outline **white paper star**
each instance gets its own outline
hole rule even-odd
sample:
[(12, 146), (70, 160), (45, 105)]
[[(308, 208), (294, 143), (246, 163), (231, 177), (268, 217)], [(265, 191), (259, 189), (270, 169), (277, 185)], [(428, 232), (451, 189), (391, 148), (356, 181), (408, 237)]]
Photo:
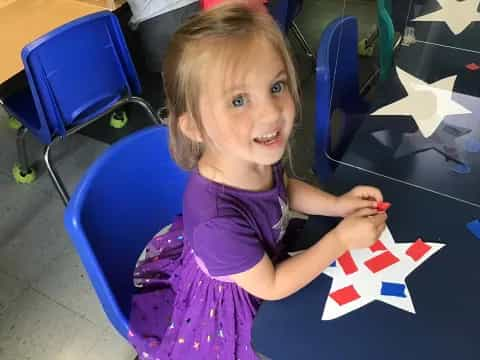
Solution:
[(449, 115), (464, 114), (468, 114), (472, 112), (451, 99), (454, 84), (457, 76), (452, 76), (439, 80), (432, 84), (428, 84), (397, 67), (396, 68), (397, 73), (401, 82), (408, 94), (406, 97), (383, 107), (375, 111), (370, 115), (412, 116), (423, 136), (427, 138), (432, 135), (444, 118)]
[(418, 132), (401, 134), (400, 143), (401, 144), (397, 145), (398, 140), (391, 140), (396, 138), (392, 130), (381, 130), (371, 133), (371, 136), (384, 146), (394, 150), (393, 158), (396, 159), (422, 152), (432, 150), (436, 151), (445, 157), (445, 161), (453, 161), (457, 163), (464, 163), (465, 161), (463, 152), (460, 149), (456, 139), (469, 133), (473, 130), (462, 127), (444, 124), (440, 131), (436, 131), (431, 137), (425, 138)]
[(480, 21), (480, 14), (477, 10), (479, 4), (479, 0), (465, 0), (461, 1), (451, 0), (437, 0), (441, 7), (441, 9), (426, 15), (421, 16), (414, 19), (411, 21), (430, 21), (428, 22), (440, 21), (445, 22), (453, 33), (457, 35), (464, 31), (472, 22)]
[[(351, 251), (352, 256), (358, 269), (356, 272), (346, 275), (338, 261), (336, 266), (330, 266), (323, 272), (333, 279), (331, 285), (330, 294), (340, 289), (353, 285), (360, 297), (346, 304), (340, 305), (330, 296), (327, 298), (322, 317), (322, 320), (329, 320), (337, 318), (377, 300), (381, 301), (408, 312), (415, 313), (415, 310), (410, 292), (405, 282), (406, 277), (420, 265), (445, 245), (438, 243), (424, 243), (431, 247), (421, 258), (416, 261), (406, 254), (407, 250), (413, 243), (397, 243), (396, 244), (387, 226), (380, 239), (383, 244), (399, 261), (380, 271), (374, 273), (363, 263), (366, 261), (385, 252), (384, 250), (374, 252), (369, 249), (362, 249)], [(401, 284), (405, 286), (404, 293), (405, 297), (391, 296), (381, 295), (382, 282)]]

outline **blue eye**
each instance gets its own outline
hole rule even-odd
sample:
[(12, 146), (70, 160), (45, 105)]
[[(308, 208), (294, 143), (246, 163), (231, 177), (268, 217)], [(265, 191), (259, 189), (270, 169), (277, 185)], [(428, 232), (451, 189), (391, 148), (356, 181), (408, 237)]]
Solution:
[(271, 88), (271, 92), (275, 94), (275, 93), (279, 93), (283, 91), (285, 87), (285, 82), (283, 81), (279, 81), (275, 83), (274, 83), (272, 87)]
[(246, 104), (246, 100), (245, 96), (241, 95), (237, 95), (239, 96), (234, 97), (232, 101), (232, 105), (235, 107), (240, 107)]

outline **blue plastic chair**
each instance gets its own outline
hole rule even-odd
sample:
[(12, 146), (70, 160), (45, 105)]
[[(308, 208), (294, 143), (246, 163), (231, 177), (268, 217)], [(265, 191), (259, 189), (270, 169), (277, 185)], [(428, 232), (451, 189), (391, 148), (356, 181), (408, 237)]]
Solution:
[(46, 145), (44, 158), (50, 175), (64, 203), (68, 202), (68, 194), (50, 161), (50, 148), (59, 138), (72, 134), (106, 114), (128, 103), (135, 103), (141, 106), (155, 123), (159, 122), (149, 103), (136, 96), (141, 93), (141, 86), (117, 19), (111, 12), (105, 11), (79, 18), (52, 31), (24, 47), (22, 51), (22, 58), (29, 87), (24, 93), (16, 94), (4, 100), (5, 104), (11, 114), (17, 117), (24, 127), (18, 133), (18, 148), (21, 171), (27, 172), (29, 166), (25, 151), (24, 138), (27, 129)]
[(299, 14), (303, 7), (303, 0), (275, 0), (269, 4), (269, 12), (278, 24), (282, 32), (286, 35), (291, 28), (291, 30), (305, 52), (307, 56), (314, 58), (314, 54), (312, 49), (306, 40), (295, 21), (296, 16)]
[(65, 225), (104, 309), (110, 321), (122, 336), (127, 337), (131, 298), (134, 293), (133, 280), (133, 273), (137, 258), (153, 235), (163, 227), (171, 223), (175, 216), (181, 213), (183, 193), (189, 173), (179, 169), (170, 156), (168, 148), (168, 128), (161, 126), (142, 130), (120, 140), (106, 151), (89, 169), (77, 188), (67, 206), (65, 214)]
[(300, 4), (298, 0), (275, 0), (268, 3), (269, 11), (272, 16), (275, 20), (283, 33), (286, 34), (290, 28), (291, 24), (293, 20), (296, 15), (297, 9), (297, 4)]
[[(316, 81), (315, 144), (315, 152), (313, 169), (321, 182), (326, 181), (333, 171), (335, 164), (331, 160), (331, 156), (339, 157), (359, 124), (355, 122), (353, 114), (367, 110), (367, 105), (361, 98), (359, 92), (357, 45), (358, 38), (357, 21), (355, 17), (350, 16), (337, 19), (330, 23), (322, 34), (319, 48), (317, 52)], [(341, 135), (341, 140), (336, 148), (332, 150), (331, 137), (331, 115), (335, 109), (340, 109), (345, 115)]]

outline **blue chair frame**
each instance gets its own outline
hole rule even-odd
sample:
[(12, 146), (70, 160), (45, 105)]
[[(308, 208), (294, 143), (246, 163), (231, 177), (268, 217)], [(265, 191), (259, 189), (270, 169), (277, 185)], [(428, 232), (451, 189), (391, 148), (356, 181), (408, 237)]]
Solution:
[(116, 329), (123, 336), (127, 338), (131, 300), (135, 290), (133, 283), (133, 272), (138, 257), (153, 235), (173, 220), (175, 216), (181, 213), (183, 194), (188, 177), (188, 172), (180, 170), (170, 156), (168, 146), (168, 129), (162, 126), (141, 130), (120, 140), (105, 151), (88, 170), (73, 195), (67, 206), (64, 219), (66, 228), (74, 244), (107, 316)]
[(303, 7), (303, 0), (275, 0), (269, 7), (270, 14), (277, 22), (280, 28), (285, 35), (291, 29), (294, 35), (300, 44), (307, 56), (314, 59), (315, 57), (313, 50), (306, 40), (295, 21), (295, 19), (302, 9)]
[(30, 131), (45, 144), (44, 160), (51, 178), (64, 203), (68, 202), (69, 195), (50, 158), (50, 149), (59, 139), (71, 135), (110, 112), (129, 103), (140, 105), (155, 124), (160, 124), (149, 102), (135, 95), (141, 94), (141, 86), (118, 21), (115, 15), (108, 11), (102, 11), (72, 21), (48, 33), (24, 47), (22, 51), (22, 58), (29, 87), (25, 92), (15, 94), (5, 99), (6, 109), (24, 125), (17, 134), (17, 148), (21, 170), (27, 173), (30, 167), (25, 149), (25, 134)]
[[(358, 112), (367, 111), (367, 105), (361, 98), (359, 91), (357, 43), (358, 39), (358, 29), (356, 17), (350, 16), (336, 19), (329, 24), (322, 35), (317, 54), (316, 79), (315, 141), (315, 151), (313, 169), (321, 182), (326, 182), (335, 167), (330, 155), (334, 152), (339, 157), (344, 150), (349, 140), (359, 125), (351, 115)], [(341, 141), (336, 149), (331, 149), (331, 115), (335, 109), (341, 109), (345, 114)]]

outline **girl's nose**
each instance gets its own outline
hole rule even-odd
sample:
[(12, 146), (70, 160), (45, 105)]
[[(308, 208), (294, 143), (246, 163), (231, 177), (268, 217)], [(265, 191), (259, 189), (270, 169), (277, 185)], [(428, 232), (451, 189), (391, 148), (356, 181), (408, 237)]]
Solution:
[(265, 99), (263, 104), (262, 105), (262, 110), (261, 119), (258, 119), (264, 122), (276, 122), (278, 121), (281, 114), (281, 105), (279, 99), (271, 98), (267, 99)]

